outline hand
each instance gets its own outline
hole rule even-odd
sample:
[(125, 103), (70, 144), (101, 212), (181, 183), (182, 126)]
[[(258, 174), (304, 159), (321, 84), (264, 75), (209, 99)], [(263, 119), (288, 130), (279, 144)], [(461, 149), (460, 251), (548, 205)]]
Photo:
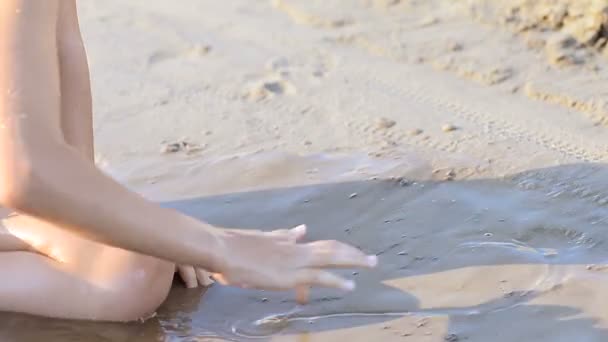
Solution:
[(251, 288), (274, 290), (281, 290), (298, 289), (298, 293), (305, 293), (308, 286), (318, 286), (334, 288), (345, 290), (353, 290), (355, 286), (354, 282), (347, 280), (327, 271), (328, 268), (368, 268), (375, 267), (377, 263), (377, 256), (367, 256), (356, 248), (337, 241), (319, 241), (302, 244), (296, 243), (306, 235), (306, 226), (299, 226), (289, 230), (281, 230), (268, 233), (258, 231), (228, 230), (223, 231), (220, 239), (222, 247), (218, 257), (214, 275), (214, 279), (223, 284)]
[(205, 270), (200, 268), (196, 268), (192, 266), (184, 265), (176, 265), (176, 271), (180, 276), (182, 280), (187, 288), (195, 288), (199, 286), (206, 287), (210, 286), (214, 282), (211, 278), (211, 273)]

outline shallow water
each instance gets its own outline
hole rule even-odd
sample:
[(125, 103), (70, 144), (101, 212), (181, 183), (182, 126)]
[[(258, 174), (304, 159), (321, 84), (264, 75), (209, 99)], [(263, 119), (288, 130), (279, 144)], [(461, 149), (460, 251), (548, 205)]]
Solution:
[[(249, 229), (277, 229), (307, 223), (311, 239), (341, 239), (380, 256), (380, 266), (372, 271), (341, 270), (342, 274), (357, 280), (358, 288), (352, 293), (324, 290), (313, 290), (310, 304), (298, 308), (292, 294), (236, 289), (215, 285), (207, 290), (185, 290), (178, 283), (158, 315), (144, 323), (120, 324), (70, 322), (4, 314), (0, 316), (0, 341), (201, 341), (224, 340), (331, 341), (343, 338), (355, 341), (386, 340), (451, 341), (608, 341), (608, 317), (602, 304), (608, 295), (608, 274), (603, 266), (608, 256), (604, 247), (608, 234), (608, 210), (601, 200), (608, 192), (608, 168), (602, 165), (572, 165), (532, 171), (503, 179), (435, 180), (429, 166), (414, 158), (387, 162), (352, 156), (299, 156), (264, 154), (209, 161), (183, 160), (162, 171), (136, 167), (115, 171), (132, 186), (174, 208), (221, 226)], [(146, 180), (163, 172), (164, 180), (150, 184)]]

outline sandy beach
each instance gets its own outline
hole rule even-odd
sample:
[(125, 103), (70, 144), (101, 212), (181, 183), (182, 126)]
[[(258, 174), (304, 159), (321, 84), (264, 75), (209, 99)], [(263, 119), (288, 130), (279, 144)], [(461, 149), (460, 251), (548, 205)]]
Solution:
[(608, 315), (604, 304), (608, 297), (608, 206), (608, 2), (596, 1), (515, 1), (511, 2), (427, 0), (251, 0), (108, 1), (80, 0), (79, 10), (92, 73), (97, 163), (101, 169), (146, 197), (224, 228), (275, 229), (308, 224), (311, 239), (340, 239), (379, 256), (380, 266), (372, 271), (337, 270), (358, 283), (354, 293), (315, 289), (309, 305), (297, 308), (293, 293), (252, 291), (214, 285), (207, 290), (185, 290), (179, 283), (154, 319), (126, 325), (59, 321), (8, 314), (0, 315), (0, 340), (5, 341), (415, 341), (425, 342), (608, 341)]

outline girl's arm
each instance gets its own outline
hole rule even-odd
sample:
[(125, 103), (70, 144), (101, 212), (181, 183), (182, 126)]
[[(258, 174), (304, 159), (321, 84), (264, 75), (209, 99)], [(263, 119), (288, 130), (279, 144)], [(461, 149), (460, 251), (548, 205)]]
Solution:
[(70, 147), (62, 131), (61, 112), (61, 93), (77, 90), (62, 86), (58, 58), (57, 35), (60, 0), (0, 0), (0, 205), (60, 226), (87, 238), (106, 244), (169, 260), (181, 264), (199, 266), (222, 274), (217, 278), (226, 283), (262, 288), (287, 289), (302, 285), (318, 285), (351, 289), (353, 284), (323, 269), (330, 267), (370, 267), (376, 264), (376, 257), (367, 257), (357, 249), (336, 241), (321, 241), (305, 244), (296, 244), (296, 240), (304, 235), (305, 228), (278, 233), (247, 232), (238, 230), (221, 230), (172, 210), (163, 208), (133, 193), (99, 171), (91, 161), (88, 154)]
[(57, 47), (58, 53), (61, 94), (61, 124), (64, 137), (67, 143), (80, 151), (88, 159), (94, 162), (94, 147), (92, 103), (90, 76), (85, 47), (81, 35), (77, 12), (76, 0), (60, 0), (57, 29)]
[(182, 263), (202, 265), (213, 263), (212, 256), (217, 249), (216, 229), (172, 210), (162, 208), (131, 192), (99, 171), (86, 156), (68, 145), (63, 136), (60, 117), (61, 91), (56, 33), (59, 0), (32, 1), (24, 0), (1, 0), (0, 8), (0, 161), (0, 204), (20, 212), (52, 222), (99, 242)]

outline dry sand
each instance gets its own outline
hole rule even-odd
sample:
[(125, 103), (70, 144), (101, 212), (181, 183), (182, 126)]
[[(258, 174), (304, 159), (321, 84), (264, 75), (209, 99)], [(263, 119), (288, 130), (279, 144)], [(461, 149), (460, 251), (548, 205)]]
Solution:
[(534, 16), (547, 9), (515, 1), (520, 10), (486, 1), (406, 0), (263, 0), (85, 1), (80, 3), (84, 33), (90, 56), (95, 97), (95, 130), (99, 165), (109, 173), (150, 198), (223, 227), (273, 229), (309, 224), (311, 239), (341, 239), (380, 256), (380, 266), (374, 271), (341, 271), (358, 281), (358, 289), (350, 294), (323, 290), (313, 291), (311, 303), (279, 322), (256, 326), (254, 322), (267, 316), (289, 312), (295, 307), (293, 294), (250, 291), (214, 286), (205, 293), (176, 288), (157, 317), (143, 324), (119, 325), (74, 323), (5, 315), (0, 320), (0, 341), (180, 341), (243, 340), (255, 337), (276, 341), (547, 341), (608, 341), (608, 274), (605, 267), (608, 232), (608, 168), (604, 165), (608, 143), (608, 58), (599, 38), (590, 40), (569, 31), (577, 11), (571, 10), (561, 17)]

